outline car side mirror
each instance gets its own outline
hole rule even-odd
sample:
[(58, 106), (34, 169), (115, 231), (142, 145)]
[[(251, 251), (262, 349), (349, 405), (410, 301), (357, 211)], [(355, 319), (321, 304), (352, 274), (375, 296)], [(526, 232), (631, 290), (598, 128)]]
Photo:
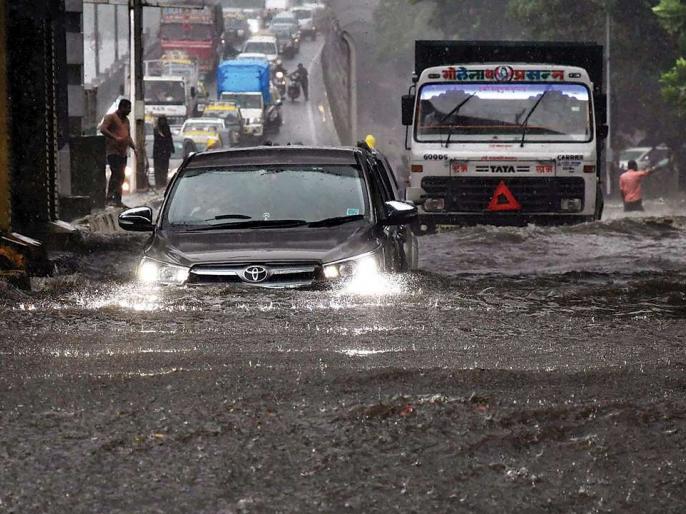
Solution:
[(599, 140), (600, 139), (605, 139), (608, 137), (609, 133), (609, 127), (607, 124), (603, 124), (598, 126), (597, 131)]
[(417, 207), (411, 204), (399, 201), (389, 201), (384, 204), (385, 219), (383, 224), (390, 225), (403, 225), (411, 223), (417, 218), (418, 212)]
[(138, 207), (126, 210), (121, 213), (118, 218), (118, 223), (121, 228), (128, 231), (141, 232), (146, 232), (153, 231), (154, 227), (153, 220), (153, 210), (149, 207)]
[(415, 97), (414, 95), (402, 95), (402, 124), (405, 126), (411, 126), (413, 121)]

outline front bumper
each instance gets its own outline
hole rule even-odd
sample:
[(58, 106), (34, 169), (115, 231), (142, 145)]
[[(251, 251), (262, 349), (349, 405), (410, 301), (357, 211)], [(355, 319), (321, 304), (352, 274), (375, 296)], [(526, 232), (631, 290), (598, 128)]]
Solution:
[(419, 212), (417, 225), (419, 234), (433, 231), (437, 225), (456, 225), (463, 226), (484, 225), (507, 226), (525, 226), (529, 224), (554, 226), (555, 225), (569, 225), (590, 222), (594, 216), (575, 214), (541, 214), (519, 213), (490, 213), (486, 212), (478, 213), (445, 212), (435, 213)]

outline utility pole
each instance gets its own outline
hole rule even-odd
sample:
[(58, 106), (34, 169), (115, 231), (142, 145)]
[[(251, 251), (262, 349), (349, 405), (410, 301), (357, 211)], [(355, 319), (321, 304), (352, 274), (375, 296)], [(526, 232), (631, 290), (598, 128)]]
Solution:
[(133, 87), (131, 96), (135, 125), (133, 141), (137, 149), (134, 174), (136, 187), (147, 187), (147, 179), (145, 165), (145, 133), (144, 126), (145, 120), (143, 58), (143, 0), (129, 0), (129, 10), (131, 18), (132, 34), (132, 49), (130, 53), (131, 63), (130, 68), (133, 72)]
[(610, 13), (610, 3), (606, 1), (605, 6), (606, 13), (605, 26), (605, 67), (607, 75), (607, 84), (605, 88), (607, 103), (607, 125), (609, 129), (605, 143), (605, 189), (608, 196), (612, 193), (612, 164), (613, 160), (612, 149), (612, 99), (611, 76), (610, 69), (612, 62), (610, 49), (612, 28), (612, 16)]

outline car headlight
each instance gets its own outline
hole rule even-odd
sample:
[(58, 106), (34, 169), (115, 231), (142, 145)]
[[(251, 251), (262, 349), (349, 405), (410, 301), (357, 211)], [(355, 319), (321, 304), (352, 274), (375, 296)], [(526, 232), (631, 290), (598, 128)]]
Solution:
[(145, 284), (182, 285), (187, 281), (189, 274), (189, 268), (165, 263), (145, 257), (140, 262), (137, 273), (139, 281)]
[(354, 278), (361, 278), (375, 276), (378, 274), (380, 269), (378, 255), (374, 252), (370, 252), (348, 259), (324, 265), (323, 271), (325, 279), (332, 280)]

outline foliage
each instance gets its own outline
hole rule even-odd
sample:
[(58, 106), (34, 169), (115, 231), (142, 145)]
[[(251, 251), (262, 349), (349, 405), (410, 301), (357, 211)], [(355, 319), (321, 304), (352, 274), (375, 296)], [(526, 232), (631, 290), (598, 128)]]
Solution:
[(676, 38), (676, 42), (681, 55), (672, 68), (663, 74), (661, 80), (663, 97), (667, 102), (675, 107), (677, 115), (682, 119), (686, 118), (686, 59), (682, 56), (686, 55), (686, 4), (680, 0), (662, 0), (653, 10), (662, 25), (669, 34)]

